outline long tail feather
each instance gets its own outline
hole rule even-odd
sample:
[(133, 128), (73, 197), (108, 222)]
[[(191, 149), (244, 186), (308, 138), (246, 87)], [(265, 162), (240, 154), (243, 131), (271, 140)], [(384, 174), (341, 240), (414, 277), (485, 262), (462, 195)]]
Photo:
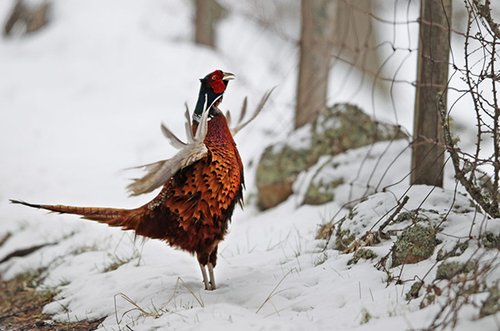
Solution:
[(47, 210), (63, 214), (71, 214), (78, 215), (85, 219), (97, 221), (112, 226), (122, 227), (126, 229), (136, 229), (138, 224), (136, 219), (138, 215), (139, 210), (135, 209), (130, 210), (128, 209), (106, 208), (86, 207), (82, 207), (59, 205), (46, 205), (29, 203), (24, 201), (16, 200), (10, 200), (11, 203), (18, 204), (34, 208)]
[(134, 230), (135, 234), (154, 239), (165, 239), (165, 233), (167, 225), (165, 221), (167, 218), (162, 219), (152, 215), (150, 208), (148, 208), (149, 204), (135, 209), (102, 208), (96, 207), (82, 207), (58, 205), (46, 205), (29, 203), (24, 201), (16, 200), (10, 200), (11, 203), (18, 204), (34, 208), (47, 210), (63, 214), (71, 214), (78, 215), (85, 219), (95, 221), (106, 224), (113, 227), (120, 227), (125, 230)]

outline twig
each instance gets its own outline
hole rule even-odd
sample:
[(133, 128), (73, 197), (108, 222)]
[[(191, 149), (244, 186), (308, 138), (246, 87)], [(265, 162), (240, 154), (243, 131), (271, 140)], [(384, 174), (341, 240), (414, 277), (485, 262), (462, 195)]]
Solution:
[(199, 304), (203, 309), (205, 306), (201, 296), (201, 294), (199, 298), (198, 298), (190, 287), (185, 283), (181, 277), (178, 277), (178, 281), (187, 289)]
[(259, 313), (259, 312), (263, 307), (276, 293), (275, 293), (284, 280), (294, 271), (296, 271), (296, 269), (294, 268), (292, 268), (283, 276), (263, 302), (259, 307), (256, 312), (256, 314)]
[(381, 225), (377, 231), (379, 235), (382, 233), (383, 229), (385, 229), (389, 224), (393, 222), (395, 218), (400, 212), (409, 200), (409, 198), (408, 196), (404, 196), (403, 200), (398, 205), (394, 212), (390, 215), (386, 221)]

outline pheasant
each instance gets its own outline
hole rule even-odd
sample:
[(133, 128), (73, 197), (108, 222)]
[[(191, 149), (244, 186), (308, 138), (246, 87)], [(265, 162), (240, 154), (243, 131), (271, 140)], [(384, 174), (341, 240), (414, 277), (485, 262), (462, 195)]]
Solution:
[(236, 127), (231, 130), (228, 125), (229, 113), (225, 116), (218, 107), (229, 82), (235, 75), (217, 70), (201, 79), (199, 94), (192, 121), (186, 104), (186, 127), (187, 142), (183, 142), (165, 126), (161, 125), (162, 132), (172, 145), (180, 150), (170, 159), (164, 160), (138, 167), (146, 169), (146, 173), (142, 178), (136, 179), (127, 187), (132, 196), (154, 191), (158, 187), (163, 186), (158, 195), (145, 205), (135, 209), (105, 208), (34, 204), (18, 200), (10, 200), (14, 203), (64, 214), (76, 214), (83, 218), (128, 230), (134, 230), (137, 235), (165, 241), (171, 246), (196, 255), (202, 274), (205, 290), (216, 290), (214, 270), (217, 260), (217, 249), (219, 244), (225, 237), (236, 203), (242, 205), (244, 182), (243, 165), (234, 141), (233, 136), (255, 118), (262, 109), (273, 90), (268, 91), (263, 97), (250, 119), (243, 123), (247, 103), (245, 98), (241, 114)]

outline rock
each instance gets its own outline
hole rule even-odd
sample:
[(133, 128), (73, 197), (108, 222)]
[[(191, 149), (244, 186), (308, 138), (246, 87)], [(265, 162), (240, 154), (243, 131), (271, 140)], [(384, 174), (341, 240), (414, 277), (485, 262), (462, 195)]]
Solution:
[(455, 276), (461, 274), (466, 274), (472, 271), (477, 270), (477, 261), (469, 261), (466, 263), (455, 261), (450, 262), (444, 262), (439, 265), (436, 272), (436, 279), (444, 279), (451, 280)]
[[(266, 148), (259, 162), (257, 170), (258, 207), (263, 210), (274, 207), (288, 198), (293, 192), (293, 184), (299, 173), (316, 162), (315, 156), (310, 153), (308, 147), (302, 148), (293, 148), (285, 144), (280, 144), (276, 146), (270, 146)], [(298, 135), (295, 135), (296, 140)]]
[(495, 248), (500, 251), (500, 234), (495, 234), (491, 232), (485, 232), (481, 237), (481, 243), (482, 243), (484, 247), (492, 249)]
[[(299, 173), (309, 168), (317, 162), (322, 155), (336, 155), (348, 150), (371, 144), (379, 141), (405, 138), (406, 136), (398, 126), (381, 123), (373, 120), (358, 107), (348, 104), (337, 104), (320, 113), (315, 121), (300, 128), (292, 133), (285, 141), (266, 148), (259, 162), (256, 173), (258, 194), (258, 207), (263, 210), (273, 207), (286, 200), (293, 192), (293, 185)], [(313, 204), (321, 204), (333, 200), (334, 196), (331, 192), (331, 188), (343, 183), (339, 177), (334, 183), (325, 183), (327, 189), (317, 186), (311, 186), (305, 196), (304, 203)]]
[(283, 179), (281, 182), (271, 183), (260, 188), (259, 193), (259, 197), (264, 197), (262, 200), (259, 198), (258, 205), (261, 210), (269, 209), (279, 204), (285, 200), (291, 193), (292, 189), (293, 180), (289, 180)]
[(320, 205), (334, 200), (335, 196), (331, 191), (331, 190), (344, 183), (343, 179), (339, 177), (339, 179), (329, 182), (325, 184), (321, 183), (320, 185), (311, 182), (304, 196), (303, 204), (311, 205)]
[(433, 253), (436, 246), (436, 234), (433, 228), (429, 226), (425, 226), (418, 224), (405, 229), (398, 238), (394, 245), (392, 253), (392, 268), (404, 264), (413, 264), (429, 258)]

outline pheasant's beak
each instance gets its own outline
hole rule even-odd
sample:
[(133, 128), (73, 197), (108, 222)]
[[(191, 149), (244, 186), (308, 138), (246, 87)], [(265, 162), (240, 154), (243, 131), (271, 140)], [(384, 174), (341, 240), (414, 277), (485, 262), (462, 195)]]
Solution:
[(223, 76), (222, 80), (227, 81), (235, 79), (235, 75), (231, 73), (225, 72), (223, 72)]

